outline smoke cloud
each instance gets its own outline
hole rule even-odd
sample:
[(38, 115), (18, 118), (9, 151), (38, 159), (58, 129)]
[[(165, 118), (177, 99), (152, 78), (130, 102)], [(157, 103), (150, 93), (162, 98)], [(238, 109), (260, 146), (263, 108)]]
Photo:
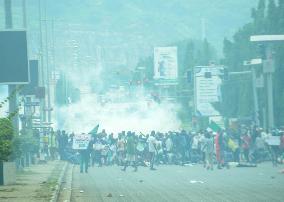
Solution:
[(100, 124), (100, 129), (106, 129), (107, 133), (113, 132), (115, 135), (120, 132), (129, 130), (137, 132), (148, 133), (152, 130), (163, 132), (179, 130), (181, 123), (177, 117), (178, 106), (175, 104), (167, 102), (162, 102), (161, 104), (148, 100), (144, 97), (142, 97), (138, 100), (134, 102), (133, 101), (125, 102), (110, 102), (102, 104), (99, 100), (98, 96), (93, 94), (93, 95), (84, 95), (79, 103), (69, 104), (71, 105), (59, 108), (58, 123), (57, 127), (68, 131), (77, 133), (88, 132), (98, 124)]

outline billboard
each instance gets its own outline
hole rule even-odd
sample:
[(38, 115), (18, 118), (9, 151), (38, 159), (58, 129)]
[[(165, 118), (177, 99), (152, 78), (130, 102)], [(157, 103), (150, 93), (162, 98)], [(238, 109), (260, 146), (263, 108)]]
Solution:
[(0, 31), (0, 83), (5, 84), (25, 84), (29, 83), (29, 70), (27, 50), (27, 42), (26, 31)]
[(25, 85), (21, 92), (21, 94), (28, 95), (35, 95), (36, 91), (37, 86), (38, 88), (39, 82), (39, 75), (38, 60), (30, 60), (29, 63), (30, 80), (29, 84)]
[(178, 75), (178, 68), (177, 51), (177, 47), (157, 47), (155, 48), (154, 49), (154, 78), (157, 79), (167, 79), (172, 80), (177, 79)]
[(221, 102), (221, 92), (220, 87), (221, 89), (222, 80), (220, 77), (224, 68), (222, 67), (218, 67), (212, 66), (214, 67), (195, 67), (194, 72), (195, 95), (195, 110), (197, 114), (197, 115), (210, 117), (211, 116), (220, 116), (220, 115), (219, 111), (214, 108), (213, 103)]

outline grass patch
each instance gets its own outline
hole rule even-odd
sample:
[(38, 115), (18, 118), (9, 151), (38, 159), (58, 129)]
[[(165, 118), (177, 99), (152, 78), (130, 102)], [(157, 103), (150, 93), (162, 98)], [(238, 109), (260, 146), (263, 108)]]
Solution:
[(7, 188), (3, 189), (0, 189), (0, 192), (13, 192), (17, 190), (16, 188)]
[(60, 164), (56, 166), (52, 171), (49, 178), (48, 177), (47, 181), (43, 182), (40, 184), (40, 187), (37, 191), (36, 189), (36, 194), (35, 198), (40, 199), (45, 201), (49, 201), (51, 199), (52, 195), (55, 190), (57, 185), (58, 185), (58, 181), (57, 181), (59, 177), (62, 170), (62, 165)]

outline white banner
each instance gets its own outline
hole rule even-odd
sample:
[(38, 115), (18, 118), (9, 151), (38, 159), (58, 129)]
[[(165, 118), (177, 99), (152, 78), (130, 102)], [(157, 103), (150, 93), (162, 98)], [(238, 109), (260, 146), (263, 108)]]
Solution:
[(155, 48), (154, 49), (154, 78), (157, 79), (177, 79), (178, 75), (178, 68), (177, 51), (177, 47), (157, 47)]
[(213, 107), (212, 103), (219, 102), (221, 101), (221, 92), (220, 88), (222, 83), (222, 79), (220, 77), (223, 67), (196, 67), (194, 76), (195, 78), (195, 102), (196, 112), (202, 116), (220, 116), (220, 113)]
[(269, 137), (267, 140), (266, 138), (266, 143), (271, 146), (279, 146), (281, 143), (280, 136), (273, 136)]
[(89, 134), (78, 134), (74, 136), (73, 140), (73, 144), (72, 148), (76, 150), (83, 150), (88, 148), (89, 143), (91, 139), (91, 135)]

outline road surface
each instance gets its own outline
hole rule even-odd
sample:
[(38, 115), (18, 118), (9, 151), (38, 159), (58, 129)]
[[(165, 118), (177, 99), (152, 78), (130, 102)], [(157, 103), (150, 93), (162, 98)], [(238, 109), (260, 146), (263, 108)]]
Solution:
[(188, 202), (193, 201), (214, 201), (219, 202), (223, 201), (274, 202), (284, 201), (284, 174), (278, 173), (281, 167), (273, 168), (271, 164), (266, 163), (254, 168), (234, 168), (221, 170), (207, 171), (201, 165), (187, 166), (183, 167), (179, 166), (159, 166), (157, 171), (151, 171), (147, 168), (139, 168), (138, 172), (133, 172), (133, 168), (129, 167), (126, 172), (121, 171), (118, 166), (97, 168), (90, 168), (89, 174), (80, 174), (78, 165), (73, 170), (72, 194), (71, 201), (76, 202), (86, 202), (101, 201), (106, 202), (110, 201), (145, 202), (184, 201)]

